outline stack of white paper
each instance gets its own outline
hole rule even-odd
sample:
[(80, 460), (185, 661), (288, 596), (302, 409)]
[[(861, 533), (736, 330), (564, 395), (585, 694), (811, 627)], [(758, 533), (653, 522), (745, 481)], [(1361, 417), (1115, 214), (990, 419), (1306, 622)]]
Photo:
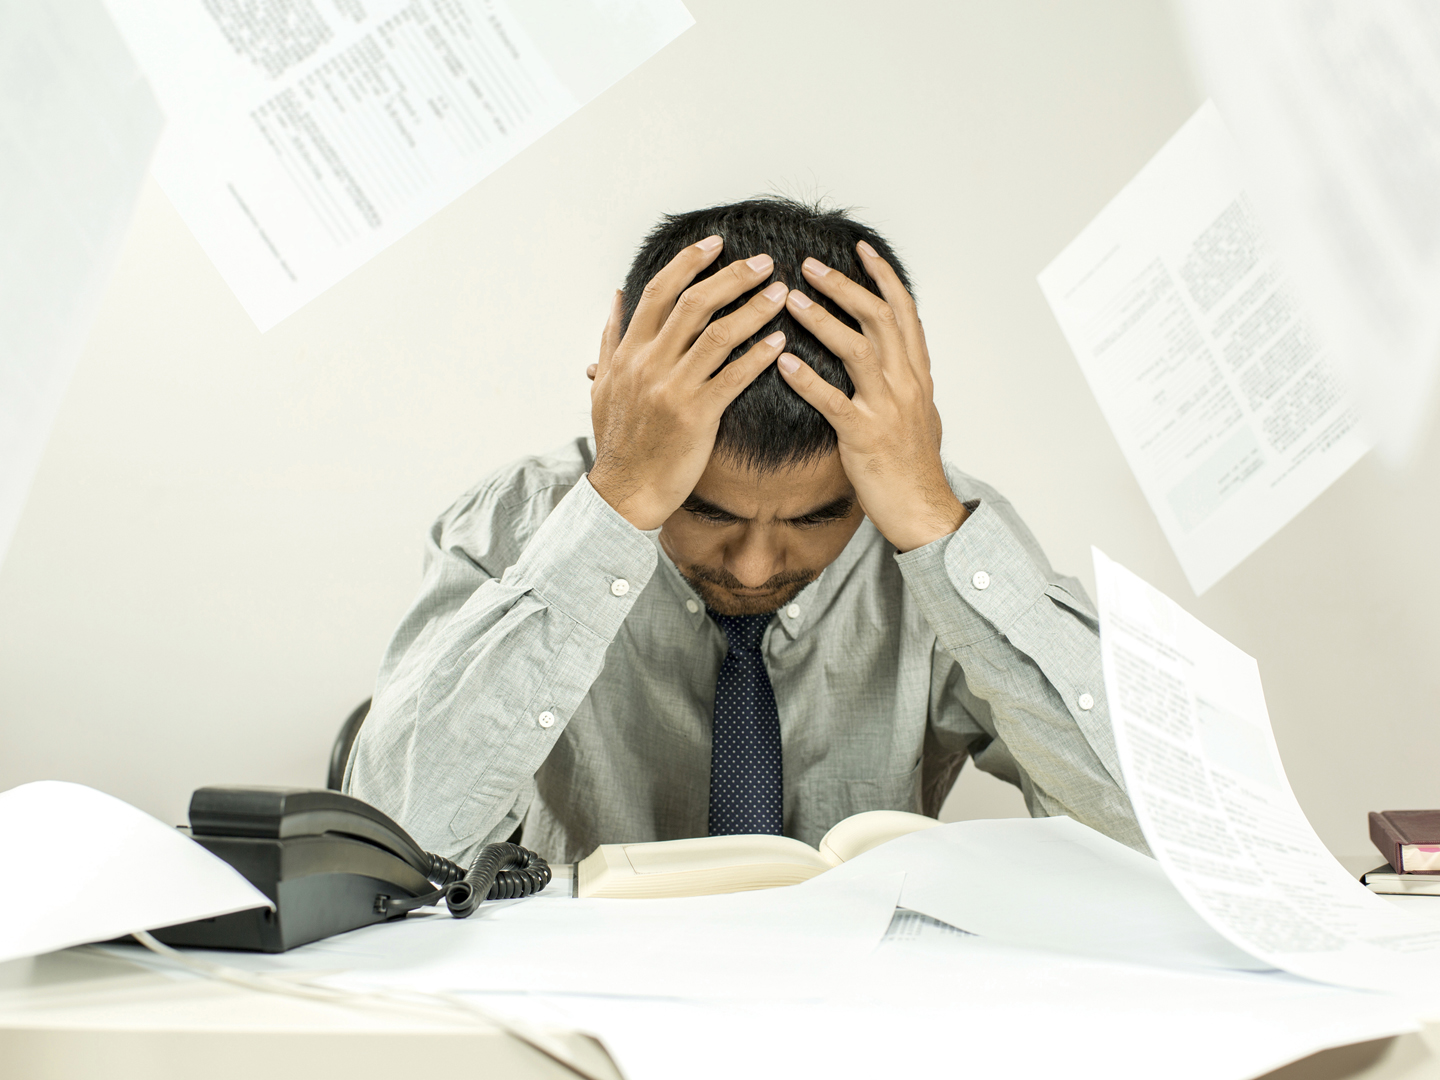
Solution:
[(401, 988), (428, 992), (521, 991), (748, 1000), (761, 991), (772, 995), (811, 997), (866, 957), (885, 935), (901, 892), (902, 874), (881, 873), (858, 880), (825, 880), (827, 875), (793, 888), (660, 900), (552, 899), (550, 895), (483, 905), (465, 921), (442, 912), (376, 928), (382, 933), (352, 932), (275, 957), (206, 951), (195, 953), (211, 961), (259, 969), (344, 971), (326, 981), (352, 988)]
[(917, 943), (887, 944), (816, 1001), (775, 1001), (760, 988), (751, 1003), (666, 1002), (567, 997), (529, 1003), (486, 995), (486, 1007), (570, 1024), (598, 1035), (629, 1080), (657, 1080), (674, 1076), (682, 1061), (684, 1076), (697, 1078), (814, 1076), (868, 1078), (898, 1074), (1002, 1076), (1016, 1080), (1051, 1080), (1055, 1077), (1136, 1080), (1161, 1074), (1181, 1080), (1246, 1080), (1322, 1049), (1417, 1030), (1415, 1019), (1392, 999), (1325, 987), (1284, 976), (1183, 973), (1023, 950), (974, 938), (932, 938)]
[[(758, 892), (667, 900), (570, 900), (553, 891), (531, 899), (484, 906), (466, 922), (442, 914), (365, 928), (277, 956), (195, 951), (197, 957), (259, 971), (307, 973), (334, 988), (470, 994), (487, 1011), (546, 1026), (572, 1026), (599, 1036), (631, 1080), (685, 1075), (868, 1077), (889, 1072), (964, 1068), (1029, 1080), (1059, 1075), (1117, 1080), (1154, 1076), (1157, 1061), (1180, 1080), (1244, 1080), (1324, 1048), (1418, 1030), (1413, 1005), (1403, 998), (1328, 986), (1275, 971), (1223, 970), (1257, 965), (1197, 918), (1151, 861), (1068, 820), (958, 823), (895, 841), (802, 885)], [(985, 928), (993, 937), (975, 937), (908, 912), (892, 919), (901, 887), (902, 865), (906, 900)], [(142, 963), (175, 972), (169, 961), (139, 953)], [(1028, 937), (1044, 949), (1013, 944)]]
[(974, 820), (943, 825), (891, 841), (826, 873), (826, 877), (863, 879), (875, 874), (904, 873), (903, 906), (996, 942), (1176, 968), (1263, 970), (1273, 967), (1232, 945), (1196, 913), (1153, 860), (1069, 818)]
[[(1413, 1012), (1399, 999), (1316, 984), (1283, 974), (1177, 970), (1023, 948), (959, 933), (914, 915), (898, 917), (878, 949), (869, 930), (835, 939), (836, 952), (802, 956), (795, 943), (779, 942), (756, 916), (779, 896), (807, 894), (810, 884), (758, 894), (738, 906), (732, 897), (701, 905), (689, 900), (564, 902), (520, 901), (508, 910), (531, 910), (530, 922), (497, 921), (485, 933), (512, 938), (502, 953), (472, 928), (441, 916), (422, 937), (400, 932), (416, 925), (368, 928), (278, 957), (201, 953), (206, 958), (263, 970), (310, 971), (333, 987), (469, 992), (485, 1010), (543, 1026), (570, 1026), (598, 1035), (631, 1080), (666, 1077), (791, 1076), (871, 1077), (897, 1071), (971, 1071), (1028, 1080), (1060, 1076), (1119, 1080), (1154, 1076), (1157, 1062), (1180, 1080), (1244, 1080), (1324, 1048), (1417, 1030)], [(679, 947), (650, 950), (643, 980), (634, 965), (622, 965), (605, 981), (595, 981), (596, 938), (570, 936), (575, 953), (559, 947), (568, 911), (591, 933), (617, 933), (624, 947), (633, 947), (646, 921), (655, 940)], [(811, 908), (819, 929), (799, 934), (809, 946), (840, 928), (841, 910), (823, 901)], [(870, 909), (872, 900), (846, 886), (852, 908)], [(677, 939), (672, 933), (704, 908), (705, 918)], [(145, 962), (167, 971), (166, 961), (142, 955)]]

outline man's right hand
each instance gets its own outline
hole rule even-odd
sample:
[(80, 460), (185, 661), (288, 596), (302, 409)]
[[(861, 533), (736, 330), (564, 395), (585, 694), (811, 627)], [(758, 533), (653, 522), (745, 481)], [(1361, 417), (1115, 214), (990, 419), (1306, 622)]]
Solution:
[(783, 351), (785, 337), (778, 330), (719, 371), (732, 350), (781, 312), (789, 290), (776, 281), (735, 312), (712, 322), (714, 313), (759, 284), (772, 272), (773, 260), (764, 254), (732, 263), (697, 285), (689, 283), (719, 256), (723, 240), (714, 235), (686, 248), (648, 283), (622, 340), (618, 332), (623, 318), (620, 293), (616, 294), (593, 376), (592, 417), (597, 446), (596, 461), (589, 473), (590, 484), (605, 501), (641, 531), (660, 527), (690, 495), (708, 464), (723, 410)]

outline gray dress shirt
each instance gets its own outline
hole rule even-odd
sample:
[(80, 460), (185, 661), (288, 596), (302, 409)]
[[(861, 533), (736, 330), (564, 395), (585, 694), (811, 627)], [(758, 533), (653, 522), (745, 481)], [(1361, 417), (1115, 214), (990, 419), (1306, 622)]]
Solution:
[[(427, 849), (465, 860), (481, 844), (508, 837), (523, 820), (525, 845), (556, 861), (574, 861), (600, 845), (706, 834), (713, 698), (726, 638), (651, 534), (638, 531), (607, 504), (587, 482), (594, 442), (583, 438), (550, 455), (521, 460), (480, 483), (446, 512), (430, 530), (423, 587), (383, 656), (372, 708), (352, 752), (344, 788), (395, 818)], [(866, 520), (835, 562), (770, 623), (761, 646), (777, 702), (782, 735), (785, 833), (811, 844), (850, 814), (873, 809), (922, 810), (922, 759), (947, 760), (939, 797), (967, 752), (979, 767), (1020, 787), (1033, 816), (1068, 815), (1142, 851), (1147, 850), (1124, 791), (1103, 688), (1096, 616), (1079, 582), (1056, 574), (1011, 505), (986, 485), (950, 469), (951, 486), (974, 510), (957, 532), (901, 555)]]

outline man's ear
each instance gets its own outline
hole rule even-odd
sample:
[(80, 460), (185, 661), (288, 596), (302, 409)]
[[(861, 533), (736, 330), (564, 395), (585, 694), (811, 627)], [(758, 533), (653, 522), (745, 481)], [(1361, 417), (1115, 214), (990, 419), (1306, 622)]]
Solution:
[(621, 341), (621, 325), (623, 321), (623, 295), (621, 290), (617, 289), (614, 294), (608, 318), (602, 334), (598, 362), (588, 366), (586, 370), (587, 377), (592, 381), (607, 368)]

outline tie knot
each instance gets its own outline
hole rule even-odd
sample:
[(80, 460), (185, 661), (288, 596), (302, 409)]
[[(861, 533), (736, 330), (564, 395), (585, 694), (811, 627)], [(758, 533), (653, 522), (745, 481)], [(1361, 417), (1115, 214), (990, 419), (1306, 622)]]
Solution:
[(725, 633), (729, 646), (733, 650), (759, 651), (766, 627), (772, 618), (774, 613), (735, 616), (723, 615), (711, 611), (710, 615)]

